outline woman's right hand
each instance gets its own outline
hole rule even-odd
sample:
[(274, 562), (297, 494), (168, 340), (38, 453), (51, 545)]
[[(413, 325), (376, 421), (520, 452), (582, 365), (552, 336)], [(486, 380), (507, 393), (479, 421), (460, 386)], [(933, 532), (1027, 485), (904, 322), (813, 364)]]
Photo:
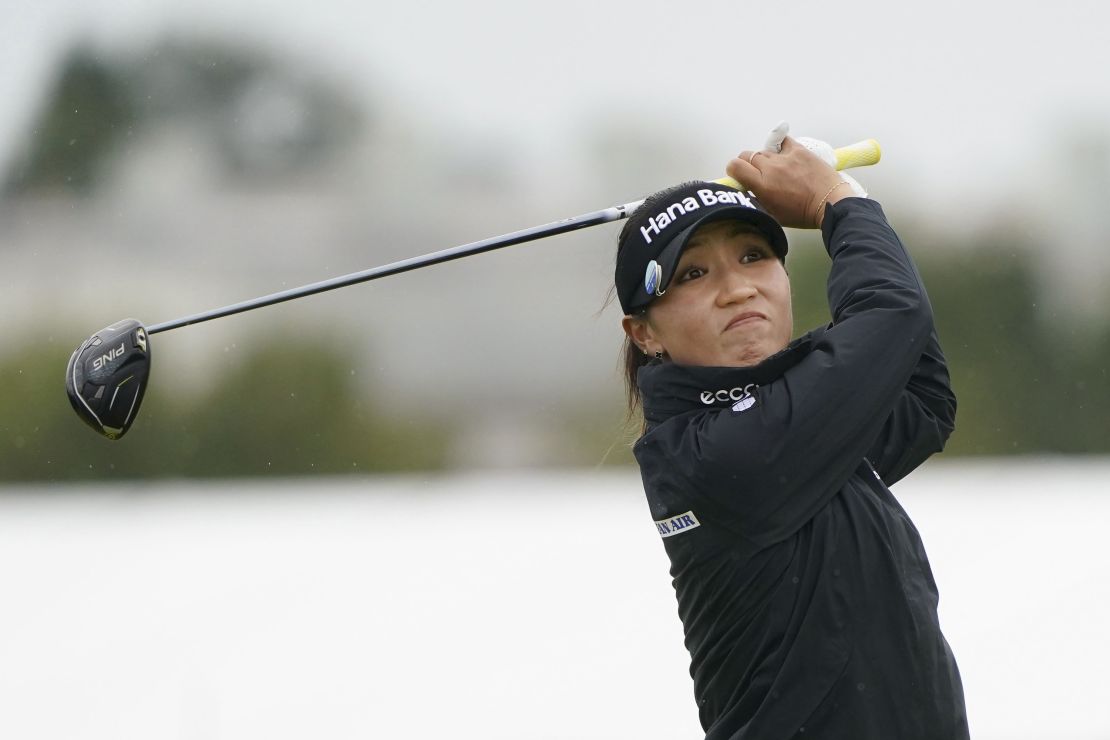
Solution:
[(819, 157), (788, 136), (783, 142), (780, 153), (746, 150), (726, 165), (726, 173), (755, 194), (764, 208), (784, 227), (803, 228), (819, 228), (827, 205), (852, 195), (852, 188), (839, 174)]

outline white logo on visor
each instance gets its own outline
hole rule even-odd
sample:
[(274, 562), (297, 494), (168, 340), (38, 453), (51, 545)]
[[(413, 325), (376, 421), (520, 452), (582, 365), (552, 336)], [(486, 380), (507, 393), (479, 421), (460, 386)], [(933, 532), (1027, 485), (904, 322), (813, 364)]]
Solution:
[(705, 207), (721, 205), (739, 205), (749, 208), (756, 208), (751, 200), (743, 193), (729, 190), (714, 190), (706, 188), (697, 190), (696, 197), (687, 196), (672, 203), (655, 215), (649, 218), (647, 223), (640, 228), (641, 234), (646, 244), (651, 244), (654, 237), (658, 237), (667, 227), (674, 223), (682, 216)]
[(656, 260), (651, 260), (648, 264), (645, 274), (644, 283), (645, 289), (649, 296), (661, 296), (666, 292), (658, 290), (662, 280), (662, 268)]

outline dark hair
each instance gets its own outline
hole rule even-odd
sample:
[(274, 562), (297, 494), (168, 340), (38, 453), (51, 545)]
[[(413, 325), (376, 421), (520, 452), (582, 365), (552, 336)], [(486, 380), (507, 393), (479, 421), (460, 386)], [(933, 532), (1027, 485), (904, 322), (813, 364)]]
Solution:
[[(637, 381), (638, 370), (657, 359), (644, 353), (626, 333), (622, 346), (620, 363), (623, 371), (626, 386), (628, 417), (629, 422), (643, 403)], [(675, 192), (701, 181), (688, 181), (658, 191), (647, 197), (641, 205), (631, 214), (624, 224), (618, 237), (618, 258), (635, 221), (644, 211), (657, 209), (662, 201), (666, 201)], [(651, 304), (635, 312), (634, 316), (646, 318)], [(606, 304), (612, 301), (616, 293), (615, 287), (610, 289)], [(756, 226), (744, 224), (752, 233), (763, 234)]]

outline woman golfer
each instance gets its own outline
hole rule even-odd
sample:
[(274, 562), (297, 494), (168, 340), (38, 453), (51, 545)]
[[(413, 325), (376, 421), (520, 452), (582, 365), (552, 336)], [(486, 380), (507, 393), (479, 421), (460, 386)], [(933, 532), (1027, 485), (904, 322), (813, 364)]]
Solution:
[[(701, 720), (707, 739), (944, 740), (969, 737), (957, 664), (937, 622), (937, 590), (919, 534), (888, 488), (941, 448), (954, 426), (955, 402), (924, 287), (909, 256), (876, 202), (859, 196), (822, 160), (788, 137), (779, 153), (743, 152), (726, 170), (759, 198), (706, 181), (689, 183), (655, 193), (633, 214), (620, 235), (615, 280), (628, 341), (626, 359), (632, 404), (641, 403), (646, 427), (635, 448), (652, 516), (669, 557)], [(781, 226), (820, 229), (832, 263), (827, 288), (833, 323), (793, 341), (790, 283), (784, 265), (788, 244)]]

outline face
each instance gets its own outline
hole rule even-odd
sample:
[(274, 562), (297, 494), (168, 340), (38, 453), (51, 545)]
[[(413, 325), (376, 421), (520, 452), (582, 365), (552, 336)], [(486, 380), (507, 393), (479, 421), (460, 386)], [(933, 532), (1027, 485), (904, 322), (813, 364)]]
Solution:
[(755, 365), (786, 347), (793, 332), (789, 277), (766, 238), (741, 222), (719, 221), (700, 227), (688, 242), (664, 295), (651, 303), (645, 315), (626, 316), (623, 321), (625, 331), (636, 344), (651, 356), (661, 350), (672, 361), (684, 365), (737, 367)]

